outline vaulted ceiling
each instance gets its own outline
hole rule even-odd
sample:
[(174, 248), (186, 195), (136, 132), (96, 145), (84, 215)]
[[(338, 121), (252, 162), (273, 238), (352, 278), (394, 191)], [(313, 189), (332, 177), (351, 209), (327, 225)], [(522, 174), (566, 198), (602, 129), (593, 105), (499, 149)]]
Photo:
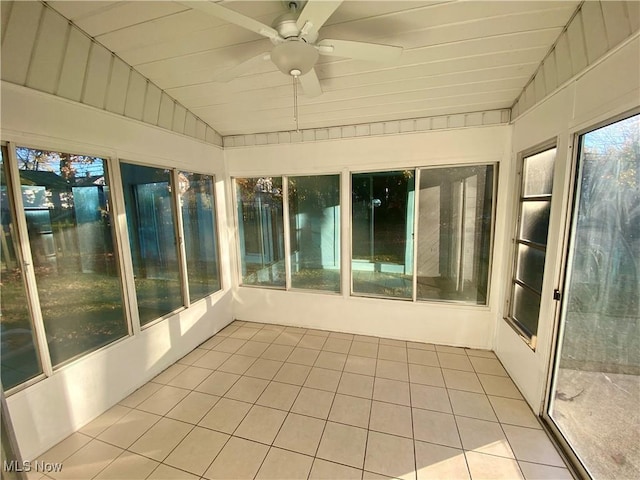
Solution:
[[(315, 66), (323, 93), (311, 99), (301, 92), (299, 99), (300, 128), (316, 128), (507, 108), (511, 107), (576, 10), (580, 1), (384, 1), (346, 0), (333, 12), (319, 32), (319, 38), (361, 41), (401, 46), (404, 50), (399, 59), (381, 63), (321, 55)], [(119, 56), (223, 135), (231, 135), (294, 129), (292, 78), (279, 71), (271, 61), (258, 61), (251, 70), (228, 82), (213, 81), (224, 71), (273, 47), (269, 39), (194, 8), (188, 3), (164, 1), (52, 1), (48, 4)], [(219, 1), (224, 6), (268, 25), (286, 10), (286, 1)]]

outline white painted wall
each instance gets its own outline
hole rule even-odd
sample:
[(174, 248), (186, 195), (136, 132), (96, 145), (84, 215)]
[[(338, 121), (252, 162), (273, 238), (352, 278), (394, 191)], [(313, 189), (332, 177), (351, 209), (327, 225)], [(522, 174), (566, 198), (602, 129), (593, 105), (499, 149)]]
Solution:
[[(322, 294), (248, 287), (237, 287), (234, 292), (234, 318), (258, 322), (272, 322), (402, 339), (481, 348), (492, 348), (495, 320), (498, 313), (498, 295), (491, 294), (489, 306), (474, 306), (354, 297), (349, 296), (350, 240), (350, 172), (403, 169), (423, 166), (497, 163), (502, 169), (502, 163), (509, 159), (511, 126), (504, 125), (406, 134), (224, 149), (229, 177), (335, 173), (342, 172), (342, 294)], [(506, 185), (500, 179), (496, 217), (497, 231), (504, 230), (505, 195)], [(503, 250), (504, 234), (498, 234), (493, 248), (498, 252)], [(235, 215), (230, 200), (228, 213), (230, 220)], [(494, 273), (491, 280), (493, 285), (501, 285)], [(496, 256), (499, 265), (502, 260), (501, 254)], [(237, 279), (237, 262), (234, 273)], [(231, 190), (227, 190), (231, 200)]]
[[(573, 147), (574, 135), (640, 106), (640, 70), (637, 65), (640, 54), (640, 39), (637, 35), (606, 55), (597, 63), (542, 102), (516, 119), (514, 125), (511, 156), (514, 162), (518, 153), (555, 138), (558, 146), (556, 161), (548, 244), (538, 332), (538, 342), (536, 352), (532, 351), (510, 326), (502, 320), (504, 303), (500, 301), (495, 346), (496, 353), (534, 411), (539, 412), (545, 395), (549, 361), (554, 340), (554, 331), (558, 304), (552, 300), (553, 289), (561, 287), (561, 269), (564, 250), (564, 229), (569, 214), (570, 198), (571, 170), (574, 157)], [(508, 196), (513, 199), (516, 183), (514, 172), (510, 172)], [(502, 265), (508, 266), (510, 261), (510, 250), (506, 249)], [(512, 218), (515, 201), (511, 201), (507, 217)], [(503, 288), (505, 292), (508, 279), (505, 269)], [(510, 230), (503, 240), (508, 245)]]
[[(223, 290), (166, 319), (156, 323), (136, 334), (83, 357), (55, 372), (52, 376), (10, 396), (7, 401), (21, 451), (25, 459), (34, 458), (109, 408), (232, 321), (232, 298), (229, 256), (231, 247), (225, 223), (218, 217)], [(2, 82), (1, 139), (19, 144), (120, 159), (188, 170), (216, 175), (218, 212), (227, 210), (222, 183), (225, 175), (222, 149), (186, 136), (34, 90)]]

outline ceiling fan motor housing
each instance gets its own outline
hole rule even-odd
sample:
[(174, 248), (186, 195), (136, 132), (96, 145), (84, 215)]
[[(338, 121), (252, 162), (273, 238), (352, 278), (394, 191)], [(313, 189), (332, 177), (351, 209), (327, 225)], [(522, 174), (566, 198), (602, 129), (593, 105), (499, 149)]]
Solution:
[[(292, 12), (288, 12), (281, 15), (274, 20), (273, 26), (277, 31), (282, 38), (286, 39), (294, 37), (298, 37), (300, 32), (296, 24), (297, 19), (297, 15)], [(278, 43), (276, 41), (272, 43)]]

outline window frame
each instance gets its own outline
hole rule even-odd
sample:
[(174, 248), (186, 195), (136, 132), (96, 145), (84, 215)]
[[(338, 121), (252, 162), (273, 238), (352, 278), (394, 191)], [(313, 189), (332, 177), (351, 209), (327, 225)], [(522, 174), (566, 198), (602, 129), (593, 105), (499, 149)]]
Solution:
[[(26, 389), (87, 358), (97, 355), (110, 348), (171, 317), (195, 303), (184, 299), (181, 307), (141, 326), (138, 313), (132, 261), (120, 164), (125, 163), (139, 166), (169, 170), (170, 183), (177, 186), (177, 177), (181, 171), (205, 175), (211, 178), (214, 203), (213, 233), (216, 237), (216, 248), (219, 289), (196, 301), (202, 301), (224, 290), (227, 283), (223, 276), (220, 252), (220, 205), (215, 174), (195, 169), (165, 166), (160, 163), (122, 159), (112, 150), (93, 149), (61, 141), (42, 142), (18, 139), (14, 140), (0, 140), (0, 145), (6, 155), (6, 183), (9, 209), (15, 230), (15, 248), (18, 255), (17, 261), (22, 269), (22, 281), (25, 287), (26, 301), (33, 333), (36, 355), (42, 372), (4, 391), (7, 397)], [(109, 190), (112, 219), (111, 231), (115, 260), (118, 270), (117, 278), (121, 294), (123, 314), (126, 330), (123, 336), (103, 345), (78, 354), (53, 366), (47, 340), (35, 273), (22, 196), (15, 193), (22, 191), (16, 151), (17, 147), (99, 158), (104, 162)], [(177, 256), (182, 259), (179, 263), (180, 281), (188, 281), (182, 231), (182, 216), (175, 188), (171, 195), (172, 207), (175, 211), (173, 228), (176, 236)]]
[[(415, 303), (415, 289), (416, 277), (415, 273), (416, 261), (416, 226), (417, 214), (416, 216), (417, 198), (416, 188), (417, 182), (417, 171), (419, 167), (412, 166), (410, 167), (399, 167), (391, 169), (382, 168), (378, 169), (365, 169), (349, 170), (348, 174), (349, 178), (349, 189), (348, 193), (349, 203), (346, 213), (348, 218), (349, 232), (349, 255), (348, 259), (349, 271), (349, 296), (353, 298), (365, 298), (391, 300), (404, 302)], [(412, 253), (413, 257), (411, 267), (413, 271), (412, 276), (412, 291), (411, 296), (405, 297), (396, 297), (385, 295), (377, 295), (369, 293), (354, 292), (353, 261), (353, 177), (354, 175), (402, 172), (407, 170), (413, 171), (414, 187), (414, 216), (412, 224)]]
[(28, 237), (26, 218), (17, 213), (24, 209), (21, 195), (14, 195), (14, 191), (20, 191), (20, 182), (15, 153), (16, 143), (3, 141), (0, 145), (6, 155), (6, 163), (5, 167), (7, 195), (11, 218), (15, 223), (15, 231), (16, 241), (14, 245), (22, 273), (22, 281), (25, 295), (36, 355), (41, 370), (39, 374), (24, 381), (8, 389), (4, 392), (7, 397), (32, 385), (52, 375), (53, 371), (46, 335), (43, 323)]
[[(343, 215), (343, 172), (338, 171), (321, 172), (282, 174), (275, 175), (267, 174), (247, 174), (230, 176), (235, 232), (235, 245), (238, 253), (235, 264), (238, 286), (242, 287), (283, 291), (288, 291), (336, 296), (343, 296), (343, 282), (344, 278), (343, 265), (344, 254), (343, 249), (343, 240), (344, 236), (342, 219)], [(291, 251), (289, 201), (289, 178), (304, 177), (325, 176), (338, 176), (340, 208), (341, 215), (339, 240), (340, 258), (339, 291), (333, 291), (317, 289), (308, 289), (292, 287), (291, 282), (292, 271), (291, 266)], [(284, 243), (284, 260), (285, 282), (284, 286), (268, 285), (257, 285), (243, 283), (242, 266), (242, 255), (240, 249), (240, 221), (238, 209), (238, 200), (237, 179), (276, 178), (282, 178), (283, 237)]]
[(175, 179), (176, 186), (179, 184), (179, 173), (184, 172), (211, 177), (212, 183), (212, 197), (214, 202), (212, 223), (213, 225), (213, 234), (215, 238), (215, 253), (217, 261), (217, 271), (219, 287), (216, 291), (210, 293), (204, 297), (193, 301), (190, 296), (188, 280), (188, 270), (185, 241), (184, 236), (184, 227), (182, 214), (178, 194), (174, 196), (175, 200), (176, 216), (176, 224), (178, 231), (177, 241), (184, 260), (184, 272), (183, 276), (186, 283), (184, 291), (186, 295), (185, 308), (204, 300), (210, 296), (224, 290), (222, 271), (221, 267), (220, 242), (220, 237), (219, 214), (216, 183), (216, 176), (215, 174), (184, 168), (180, 168), (174, 167)]
[[(129, 307), (129, 287), (125, 276), (126, 268), (126, 255), (123, 255), (122, 244), (127, 243), (120, 230), (117, 206), (120, 187), (119, 164), (118, 158), (106, 151), (99, 152), (53, 142), (49, 145), (36, 142), (11, 140), (2, 142), (7, 152), (7, 187), (9, 192), (11, 212), (14, 216), (16, 232), (16, 237), (19, 241), (15, 246), (20, 253), (20, 258), (26, 290), (26, 298), (36, 341), (37, 354), (42, 367), (42, 373), (5, 391), (7, 397), (25, 389), (52, 376), (59, 371), (65, 370), (82, 359), (99, 354), (103, 351), (133, 336), (135, 331), (133, 320)], [(111, 233), (114, 244), (114, 253), (119, 270), (118, 281), (122, 297), (122, 305), (126, 330), (126, 334), (108, 343), (73, 356), (54, 366), (51, 359), (42, 312), (30, 243), (22, 196), (14, 193), (20, 191), (21, 184), (16, 151), (17, 147), (38, 150), (73, 154), (103, 159), (105, 164), (109, 188), (109, 199), (113, 206), (112, 210), (113, 220)]]
[[(283, 199), (283, 211), (285, 238), (285, 253), (286, 291), (292, 291), (304, 293), (325, 294), (335, 296), (343, 296), (342, 288), (344, 275), (343, 274), (343, 260), (344, 254), (342, 251), (343, 237), (342, 218), (343, 210), (342, 199), (343, 195), (342, 188), (342, 172), (327, 172), (325, 173), (313, 173), (309, 174), (299, 173), (288, 175), (283, 175), (283, 195), (286, 199), (286, 204)], [(341, 217), (339, 222), (340, 230), (338, 237), (338, 246), (340, 254), (339, 265), (339, 274), (338, 291), (316, 289), (297, 288), (292, 286), (291, 249), (289, 195), (289, 179), (300, 177), (326, 177), (329, 176), (337, 176), (338, 182), (338, 191), (339, 209)]]
[[(335, 171), (285, 174), (257, 173), (253, 171), (229, 176), (233, 211), (235, 244), (238, 254), (234, 264), (238, 287), (243, 287), (283, 291), (290, 291), (336, 295), (340, 295), (344, 297), (380, 299), (458, 307), (490, 309), (493, 283), (492, 279), (495, 242), (496, 214), (498, 206), (498, 192), (500, 168), (500, 162), (495, 159), (491, 161), (434, 164), (423, 166), (401, 166), (390, 168), (361, 168), (353, 169), (345, 168), (339, 172)], [(418, 236), (417, 228), (419, 215), (419, 185), (421, 170), (473, 167), (489, 167), (493, 167), (493, 177), (491, 186), (492, 197), (487, 278), (487, 295), (484, 303), (472, 303), (462, 300), (417, 299), (417, 272)], [(411, 261), (412, 275), (412, 294), (408, 297), (395, 297), (353, 292), (353, 270), (352, 266), (353, 244), (352, 212), (353, 204), (352, 192), (353, 188), (353, 175), (373, 173), (400, 172), (408, 170), (413, 173), (414, 185), (412, 251), (413, 257)], [(288, 179), (303, 176), (328, 176), (339, 175), (340, 181), (341, 216), (340, 227), (340, 267), (340, 293), (324, 290), (291, 288), (291, 255), (289, 216)], [(281, 178), (283, 194), (283, 219), (285, 282), (285, 286), (244, 284), (242, 274), (242, 256), (239, 249), (240, 241), (240, 221), (238, 209), (238, 201), (237, 180), (249, 178)]]
[[(123, 222), (123, 247), (126, 248), (126, 263), (131, 276), (125, 279), (130, 288), (130, 295), (132, 321), (135, 334), (153, 326), (184, 310), (188, 307), (185, 301), (184, 281), (183, 279), (186, 275), (186, 271), (182, 260), (184, 256), (181, 252), (182, 250), (179, 240), (178, 231), (180, 223), (178, 217), (176, 195), (175, 196), (174, 175), (175, 167), (168, 167), (153, 163), (148, 163), (120, 158), (118, 160), (118, 189), (122, 199), (121, 212), (120, 216)], [(135, 273), (133, 265), (133, 253), (131, 249), (129, 228), (128, 223), (121, 169), (122, 163), (140, 167), (169, 170), (169, 185), (171, 189), (171, 204), (174, 211), (174, 221), (173, 228), (175, 239), (177, 260), (178, 262), (178, 277), (181, 293), (182, 305), (169, 312), (166, 313), (143, 324), (141, 323), (139, 313), (137, 291), (135, 281)]]
[[(479, 163), (470, 163), (431, 165), (424, 167), (416, 167), (416, 193), (414, 243), (414, 302), (419, 303), (433, 303), (441, 305), (456, 305), (474, 308), (490, 308), (492, 285), (492, 280), (494, 253), (496, 216), (498, 200), (499, 170), (499, 162), (481, 162)], [(465, 167), (493, 167), (491, 210), (491, 217), (489, 237), (489, 254), (487, 276), (487, 291), (485, 303), (472, 303), (462, 300), (451, 300), (421, 299), (417, 298), (417, 269), (419, 238), (418, 222), (419, 216), (420, 179), (423, 170), (432, 170), (448, 168)]]
[[(287, 262), (289, 261), (287, 257), (287, 239), (285, 235), (286, 224), (285, 219), (285, 175), (254, 174), (246, 174), (248, 175), (236, 176), (230, 176), (232, 195), (232, 207), (235, 223), (235, 245), (237, 252), (236, 264), (237, 286), (242, 287), (255, 288), (282, 291), (287, 291)], [(240, 221), (238, 209), (238, 198), (237, 179), (262, 178), (275, 178), (278, 177), (282, 179), (282, 191), (283, 199), (282, 203), (283, 213), (283, 227), (285, 286), (269, 285), (255, 285), (243, 283), (242, 266), (242, 254), (240, 248)]]
[[(390, 300), (424, 304), (434, 304), (446, 306), (462, 306), (466, 308), (490, 309), (491, 298), (495, 237), (496, 216), (498, 200), (499, 170), (499, 161), (493, 161), (432, 164), (424, 166), (396, 167), (389, 169), (380, 168), (347, 170), (349, 189), (348, 196), (349, 200), (348, 211), (348, 223), (350, 227), (348, 260), (349, 272), (349, 296), (357, 298), (368, 298)], [(419, 239), (418, 227), (421, 171), (426, 170), (449, 168), (479, 167), (493, 166), (491, 220), (489, 246), (489, 267), (487, 273), (487, 295), (485, 303), (471, 303), (460, 300), (417, 299), (417, 267)], [(353, 174), (380, 173), (409, 170), (414, 173), (414, 211), (412, 240), (413, 244), (412, 285), (412, 297), (395, 297), (353, 292), (353, 270), (352, 266), (353, 248), (352, 221), (352, 204)]]

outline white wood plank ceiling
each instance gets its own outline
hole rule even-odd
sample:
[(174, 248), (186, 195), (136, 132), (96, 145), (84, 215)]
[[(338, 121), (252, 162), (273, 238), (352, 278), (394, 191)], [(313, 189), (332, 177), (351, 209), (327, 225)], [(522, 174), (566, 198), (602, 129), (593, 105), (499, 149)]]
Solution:
[[(512, 106), (578, 7), (580, 1), (389, 1), (345, 0), (320, 30), (319, 37), (397, 45), (405, 48), (402, 57), (390, 63), (375, 63), (322, 55), (315, 67), (324, 94), (313, 98), (299, 96), (300, 128), (317, 128), (507, 108)], [(272, 62), (264, 61), (248, 73), (226, 83), (211, 81), (217, 74), (273, 47), (269, 40), (257, 34), (176, 2), (166, 1), (53, 1), (48, 4), (119, 56), (223, 135), (231, 135), (290, 130), (294, 128), (292, 79), (278, 70)], [(225, 6), (268, 25), (287, 8), (282, 1), (236, 1), (219, 2)]]

